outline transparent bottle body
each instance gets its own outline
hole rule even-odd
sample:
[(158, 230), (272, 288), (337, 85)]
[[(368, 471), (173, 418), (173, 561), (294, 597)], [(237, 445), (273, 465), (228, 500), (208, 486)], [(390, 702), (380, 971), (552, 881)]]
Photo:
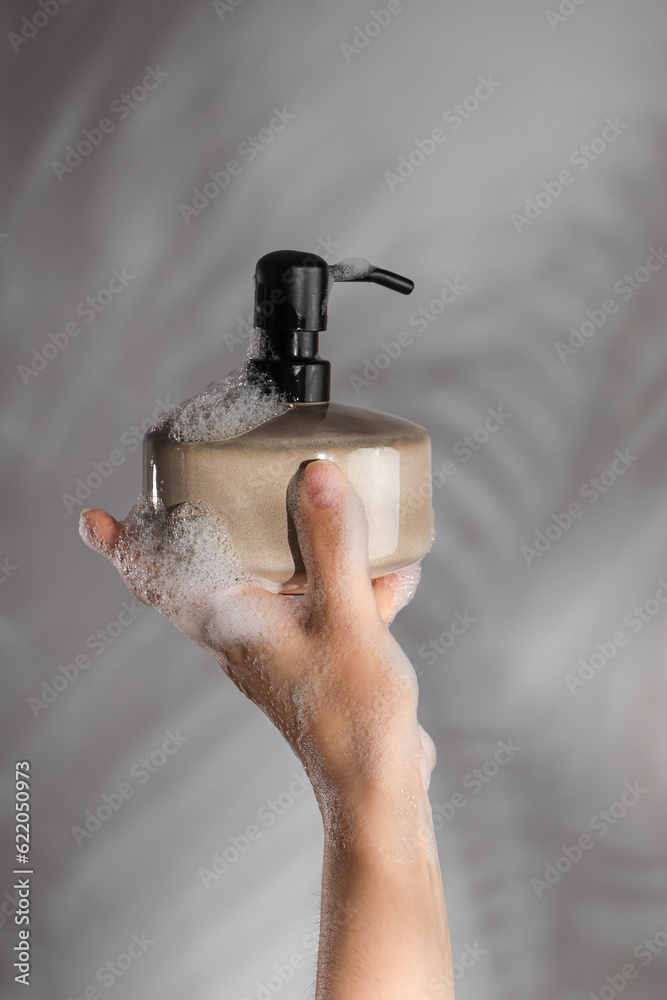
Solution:
[(423, 427), (387, 414), (331, 403), (294, 404), (288, 411), (239, 436), (219, 441), (181, 442), (170, 439), (166, 432), (149, 432), (144, 439), (144, 491), (171, 507), (188, 500), (201, 500), (215, 509), (225, 521), (232, 544), (244, 567), (254, 575), (282, 584), (285, 592), (303, 592), (305, 573), (286, 502), (288, 483), (303, 461), (324, 457), (337, 463), (360, 495), (369, 526), (369, 570), (373, 578), (419, 561), (431, 547), (433, 532), (430, 438)]

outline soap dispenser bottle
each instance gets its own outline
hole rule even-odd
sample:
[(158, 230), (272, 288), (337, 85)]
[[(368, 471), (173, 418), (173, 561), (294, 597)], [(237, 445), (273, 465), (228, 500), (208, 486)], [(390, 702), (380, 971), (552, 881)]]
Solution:
[(330, 266), (322, 257), (298, 251), (276, 251), (258, 260), (255, 276), (255, 342), (234, 383), (235, 399), (254, 393), (271, 403), (258, 425), (236, 432), (184, 434), (169, 414), (144, 437), (144, 491), (169, 508), (187, 500), (201, 500), (217, 510), (227, 525), (231, 543), (245, 568), (256, 576), (280, 584), (283, 593), (302, 594), (307, 580), (285, 500), (290, 480), (303, 461), (324, 457), (337, 463), (360, 495), (369, 526), (369, 570), (373, 578), (419, 561), (431, 547), (433, 535), (430, 438), (424, 428), (402, 418), (330, 402), (330, 363), (319, 356), (319, 333), (327, 328), (327, 304), (334, 281), (371, 281), (407, 295), (415, 287), (410, 280), (357, 259)]

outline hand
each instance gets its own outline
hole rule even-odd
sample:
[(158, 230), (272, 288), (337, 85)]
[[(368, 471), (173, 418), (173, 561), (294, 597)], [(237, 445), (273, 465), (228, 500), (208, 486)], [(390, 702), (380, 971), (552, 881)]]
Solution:
[(96, 509), (81, 512), (80, 532), (88, 545), (105, 555), (117, 568), (136, 597), (163, 613), (178, 629), (209, 651), (240, 690), (263, 710), (284, 736), (308, 772), (326, 824), (341, 824), (341, 801), (351, 807), (375, 790), (402, 790), (411, 802), (415, 788), (427, 789), (436, 754), (433, 742), (417, 722), (418, 685), (414, 669), (390, 633), (388, 625), (413, 594), (419, 579), (419, 565), (370, 581), (368, 569), (367, 523), (359, 497), (338, 467), (330, 461), (312, 461), (294, 475), (288, 493), (308, 580), (305, 597), (282, 596), (243, 571), (230, 548), (223, 523), (215, 512), (201, 503), (184, 503), (169, 513), (143, 499), (123, 523)]

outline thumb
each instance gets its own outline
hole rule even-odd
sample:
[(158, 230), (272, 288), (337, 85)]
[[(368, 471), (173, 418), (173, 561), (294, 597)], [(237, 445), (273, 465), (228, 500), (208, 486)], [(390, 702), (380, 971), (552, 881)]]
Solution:
[(100, 552), (108, 558), (112, 558), (113, 551), (122, 534), (123, 525), (105, 511), (94, 509), (86, 509), (81, 512), (79, 522), (79, 533), (84, 542), (91, 548)]
[(308, 582), (306, 600), (311, 604), (340, 605), (354, 605), (357, 609), (378, 615), (373, 589), (369, 576), (368, 549), (368, 527), (365, 513), (359, 496), (336, 464), (328, 460), (314, 460), (302, 465), (291, 481), (288, 490), (288, 504), (291, 508)]

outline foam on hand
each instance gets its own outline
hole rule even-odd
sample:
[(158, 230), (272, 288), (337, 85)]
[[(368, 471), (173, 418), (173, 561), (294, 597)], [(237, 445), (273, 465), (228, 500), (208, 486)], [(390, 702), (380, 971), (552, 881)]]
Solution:
[[(136, 598), (159, 611), (189, 638), (218, 656), (210, 637), (211, 622), (219, 616), (228, 597), (250, 584), (259, 583), (265, 591), (278, 592), (279, 585), (255, 578), (246, 572), (233, 548), (225, 522), (210, 506), (197, 501), (188, 501), (167, 510), (160, 500), (142, 492), (123, 522), (123, 530), (111, 553), (105, 550), (91, 529), (86, 510), (81, 513), (79, 527), (80, 536), (90, 547), (106, 554)], [(256, 637), (262, 616), (259, 608), (250, 608), (245, 615), (236, 615), (233, 640), (245, 634), (250, 638)]]
[(418, 561), (402, 569), (386, 575), (385, 580), (392, 594), (392, 621), (398, 613), (409, 604), (415, 594), (421, 578), (421, 562)]

